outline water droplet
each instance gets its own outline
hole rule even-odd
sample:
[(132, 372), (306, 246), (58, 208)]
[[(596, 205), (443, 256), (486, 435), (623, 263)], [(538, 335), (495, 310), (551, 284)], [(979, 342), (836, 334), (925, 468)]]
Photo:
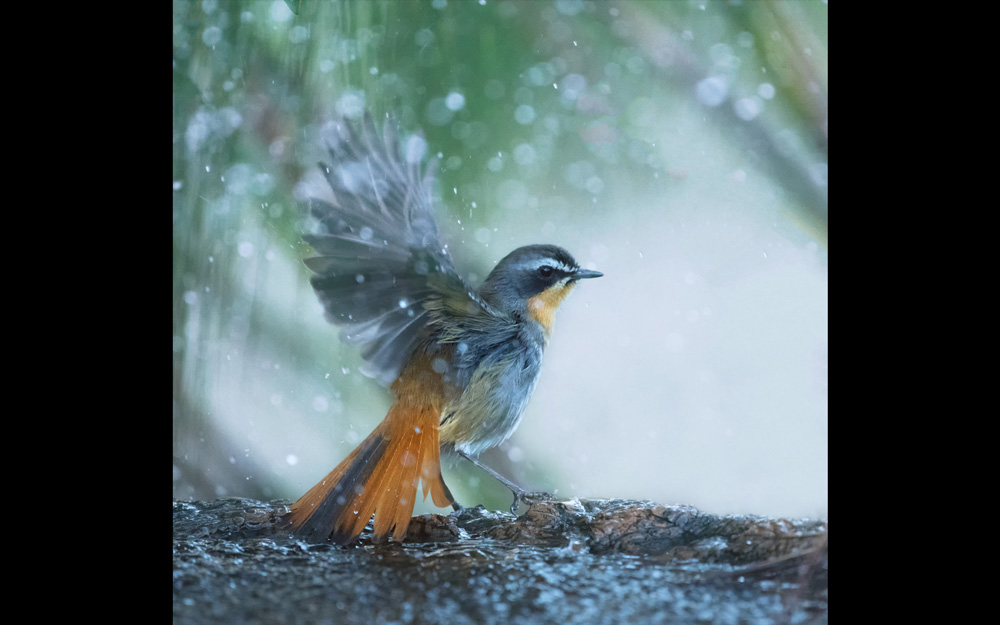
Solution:
[(463, 108), (465, 104), (465, 100), (464, 95), (456, 92), (451, 92), (446, 96), (445, 101), (447, 108), (453, 111), (457, 111)]
[(741, 119), (748, 121), (757, 117), (763, 111), (763, 103), (761, 99), (756, 97), (745, 97), (738, 100), (734, 103), (733, 108), (736, 115)]
[(715, 107), (722, 103), (725, 99), (728, 93), (728, 86), (723, 78), (718, 76), (711, 76), (698, 82), (696, 86), (696, 96), (699, 101), (706, 106)]
[(533, 107), (526, 104), (522, 104), (516, 108), (514, 116), (516, 121), (520, 124), (525, 125), (532, 123), (534, 120), (536, 115)]

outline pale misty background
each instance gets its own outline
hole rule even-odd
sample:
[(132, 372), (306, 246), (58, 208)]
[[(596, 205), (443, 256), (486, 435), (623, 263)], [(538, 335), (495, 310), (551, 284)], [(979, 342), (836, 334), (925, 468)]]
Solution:
[[(366, 108), (380, 119), (391, 112), (408, 134), (422, 129), (430, 153), (440, 156), (438, 223), (460, 270), (475, 284), (511, 249), (529, 243), (557, 243), (606, 277), (581, 283), (560, 310), (537, 390), (514, 437), (482, 458), (523, 485), (569, 497), (622, 497), (691, 504), (708, 512), (826, 517), (828, 502), (827, 4), (823, 2), (543, 1), (285, 3), (174, 0), (173, 7), (173, 497), (209, 500), (225, 496), (295, 499), (327, 473), (384, 417), (390, 392), (359, 373), (358, 350), (340, 345), (335, 327), (325, 322), (301, 260), (312, 252), (298, 237), (307, 226), (304, 198), (327, 192), (315, 164), (325, 155), (324, 126), (338, 114), (355, 120)], [(510, 492), (464, 461), (444, 468), (446, 480), (461, 503), (507, 509)], [(426, 503), (415, 511), (447, 513)]]

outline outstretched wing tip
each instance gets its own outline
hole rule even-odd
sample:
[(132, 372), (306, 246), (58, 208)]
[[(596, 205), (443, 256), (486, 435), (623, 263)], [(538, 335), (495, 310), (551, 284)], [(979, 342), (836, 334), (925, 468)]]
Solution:
[[(422, 328), (429, 322), (422, 304), (443, 293), (441, 285), (451, 285), (446, 291), (467, 290), (440, 238), (434, 218), (431, 188), (439, 162), (435, 155), (427, 160), (425, 169), (420, 166), (427, 152), (410, 153), (411, 146), (399, 141), (399, 126), (394, 117), (387, 115), (380, 138), (370, 109), (365, 111), (362, 119), (352, 122), (340, 117), (327, 144), (330, 160), (317, 162), (333, 193), (333, 202), (313, 197), (309, 198), (309, 211), (317, 221), (315, 230), (302, 237), (318, 254), (303, 261), (314, 274), (310, 281), (324, 307), (326, 320), (341, 327), (341, 341), (362, 346), (366, 374), (384, 384), (390, 383), (411, 353)], [(419, 313), (414, 317), (401, 305), (402, 300)]]

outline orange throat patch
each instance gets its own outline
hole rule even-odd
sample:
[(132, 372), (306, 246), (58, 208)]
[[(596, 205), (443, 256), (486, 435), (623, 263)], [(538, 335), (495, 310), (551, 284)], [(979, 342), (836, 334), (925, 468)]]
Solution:
[(575, 282), (567, 283), (557, 283), (539, 294), (529, 298), (527, 307), (530, 316), (542, 326), (547, 336), (551, 333), (554, 323), (555, 315), (557, 308), (575, 286)]

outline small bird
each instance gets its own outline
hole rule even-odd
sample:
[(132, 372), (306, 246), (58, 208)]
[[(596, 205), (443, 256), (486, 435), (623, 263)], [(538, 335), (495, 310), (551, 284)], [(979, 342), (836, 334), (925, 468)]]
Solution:
[(303, 261), (314, 273), (310, 281), (331, 323), (341, 326), (341, 340), (362, 347), (363, 372), (389, 386), (396, 399), (382, 422), (332, 471), (294, 503), (284, 525), (295, 537), (310, 542), (330, 541), (344, 546), (357, 538), (374, 515), (373, 541), (404, 539), (421, 482), (424, 500), (430, 492), (435, 506), (461, 509), (442, 478), (440, 450), (455, 451), (506, 484), (514, 494), (514, 505), (542, 494), (527, 492), (477, 460), (478, 453), (505, 442), (516, 429), (539, 376), (544, 348), (552, 331), (556, 309), (579, 280), (600, 277), (603, 273), (582, 268), (566, 250), (551, 244), (521, 246), (502, 258), (477, 290), (462, 280), (439, 236), (433, 213), (432, 187), (437, 163), (433, 158), (422, 174), (423, 141), (415, 137), (401, 147), (395, 124), (387, 119), (380, 141), (370, 113), (356, 129), (341, 119), (328, 147), (333, 164), (318, 163), (335, 196), (333, 203), (310, 198), (310, 212), (318, 222), (316, 231), (303, 237), (318, 254)]

